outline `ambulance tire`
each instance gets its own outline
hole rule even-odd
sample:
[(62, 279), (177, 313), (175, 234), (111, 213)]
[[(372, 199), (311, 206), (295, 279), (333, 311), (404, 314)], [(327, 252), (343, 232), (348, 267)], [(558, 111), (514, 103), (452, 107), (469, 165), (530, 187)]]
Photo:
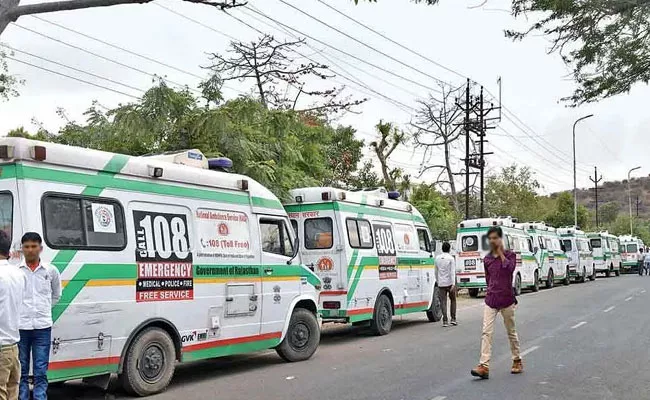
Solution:
[(276, 349), (277, 354), (284, 360), (288, 362), (294, 362), (307, 360), (314, 354), (317, 349), (320, 342), (320, 328), (316, 316), (309, 310), (302, 308), (296, 308), (293, 312), (290, 320), (288, 329), (284, 339)]
[(477, 298), (479, 294), (479, 289), (477, 288), (469, 288), (468, 290), (470, 297), (475, 298)]
[(393, 312), (392, 305), (388, 297), (384, 294), (379, 296), (376, 302), (373, 314), (373, 318), (370, 324), (370, 330), (374, 335), (381, 336), (388, 334), (392, 327), (392, 318)]
[(596, 277), (596, 272), (595, 265), (593, 265), (592, 274), (589, 278), (590, 281), (595, 281)]
[(586, 280), (586, 270), (584, 266), (583, 266), (582, 270), (582, 274), (578, 281), (580, 283), (584, 283)]
[(124, 365), (124, 370), (120, 377), (121, 382), (126, 392), (132, 395), (143, 397), (162, 392), (167, 388), (174, 374), (176, 359), (176, 352), (174, 342), (167, 332), (159, 328), (152, 327), (144, 330), (133, 340), (126, 354)]
[(611, 271), (613, 268), (613, 266), (609, 266), (611, 267), (607, 269), (605, 273), (606, 278), (607, 277), (610, 277), (611, 275)]
[(617, 276), (617, 277), (621, 275), (620, 265), (618, 270), (615, 270), (615, 276)]
[(514, 292), (515, 296), (520, 296), (522, 291), (522, 285), (521, 276), (518, 272), (516, 276), (515, 275)]
[(537, 269), (534, 273), (534, 283), (532, 289), (533, 292), (538, 292), (540, 288), (539, 283), (539, 275)]
[(438, 286), (435, 286), (434, 289), (431, 306), (426, 312), (427, 319), (431, 322), (439, 322), (442, 318), (442, 310), (440, 302), (439, 291)]
[(566, 285), (570, 285), (571, 282), (570, 275), (569, 267), (567, 265), (565, 272), (565, 277), (562, 283), (566, 286)]
[(547, 289), (550, 289), (554, 287), (554, 283), (555, 283), (554, 279), (554, 274), (552, 269), (550, 269), (548, 273), (547, 279), (545, 284)]

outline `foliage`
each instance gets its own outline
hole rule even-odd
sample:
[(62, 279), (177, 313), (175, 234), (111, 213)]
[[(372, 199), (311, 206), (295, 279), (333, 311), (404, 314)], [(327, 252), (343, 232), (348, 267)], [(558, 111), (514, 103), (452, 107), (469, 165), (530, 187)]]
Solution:
[(521, 39), (532, 34), (541, 33), (552, 41), (552, 45), (549, 52), (559, 52), (563, 59), (573, 70), (573, 75), (578, 87), (573, 94), (565, 99), (576, 105), (587, 102), (591, 102), (622, 93), (628, 92), (636, 82), (648, 83), (650, 77), (650, 0), (513, 0), (512, 4), (514, 16), (537, 14), (541, 17), (530, 26), (528, 30), (521, 32), (509, 30), (505, 32), (507, 36), (514, 39)]
[(399, 145), (406, 143), (407, 139), (407, 135), (392, 123), (380, 120), (376, 127), (380, 140), (371, 142), (370, 146), (373, 150), (380, 164), (383, 180), (382, 184), (389, 190), (396, 190), (398, 180), (402, 175), (402, 171), (398, 168), (391, 168), (388, 161), (390, 157)]
[(25, 82), (14, 75), (11, 75), (9, 69), (7, 62), (7, 57), (14, 54), (10, 52), (7, 52), (0, 42), (0, 100), (8, 100), (9, 98), (18, 96), (19, 94), (17, 87), (23, 84)]
[(350, 177), (350, 182), (349, 187), (357, 189), (368, 188), (372, 188), (380, 186), (381, 181), (378, 175), (375, 171), (374, 165), (371, 160), (366, 160), (359, 169), (356, 174)]
[[(555, 211), (548, 215), (545, 221), (555, 227), (570, 226), (574, 226), (574, 202), (572, 194), (568, 192), (561, 192), (556, 199), (556, 207)], [(589, 222), (589, 211), (583, 206), (578, 204), (577, 220), (578, 226), (586, 230)]]
[[(604, 225), (610, 224), (614, 222), (617, 218), (621, 207), (618, 203), (614, 202), (609, 202), (604, 204), (599, 207), (599, 222)], [(628, 225), (629, 227), (629, 220)]]
[(456, 227), (460, 217), (450, 204), (448, 200), (444, 197), (430, 185), (421, 184), (413, 189), (410, 199), (411, 204), (422, 214), (428, 225), (435, 239), (446, 240), (456, 239)]
[[(86, 122), (68, 121), (57, 134), (41, 131), (32, 136), (21, 127), (11, 132), (11, 136), (20, 136), (138, 156), (152, 153), (197, 148), (210, 157), (227, 156), (233, 160), (233, 172), (247, 175), (269, 188), (281, 198), (286, 198), (289, 189), (302, 186), (317, 186), (327, 184), (344, 186), (353, 184), (363, 142), (354, 139), (354, 130), (350, 127), (333, 128), (325, 124), (306, 123), (302, 115), (294, 111), (268, 109), (257, 99), (241, 97), (211, 108), (200, 106), (197, 99), (187, 89), (177, 90), (160, 81), (137, 102), (122, 105), (108, 111), (101, 111), (95, 103), (85, 112)], [(59, 111), (60, 115), (65, 118), (65, 112)]]
[(518, 218), (521, 221), (526, 221), (539, 220), (542, 213), (541, 211), (540, 200), (536, 192), (540, 189), (540, 185), (528, 167), (519, 167), (515, 164), (502, 168), (499, 174), (488, 177), (485, 188), (486, 209), (489, 216), (510, 216)]

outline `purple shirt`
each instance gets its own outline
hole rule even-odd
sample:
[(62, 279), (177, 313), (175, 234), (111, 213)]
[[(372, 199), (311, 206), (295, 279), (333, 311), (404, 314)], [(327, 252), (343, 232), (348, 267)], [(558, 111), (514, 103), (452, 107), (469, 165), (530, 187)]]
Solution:
[(495, 257), (490, 253), (484, 259), (484, 268), (487, 285), (487, 294), (485, 300), (486, 305), (495, 309), (500, 309), (507, 308), (516, 302), (512, 285), (513, 275), (516, 265), (516, 253), (505, 249), (505, 260), (503, 263), (499, 257)]

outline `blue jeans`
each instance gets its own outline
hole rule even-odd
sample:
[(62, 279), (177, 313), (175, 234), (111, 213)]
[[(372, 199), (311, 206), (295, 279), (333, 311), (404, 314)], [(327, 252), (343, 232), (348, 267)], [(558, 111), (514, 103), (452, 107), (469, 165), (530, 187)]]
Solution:
[(30, 361), (33, 360), (33, 381), (34, 385), (33, 396), (33, 400), (46, 400), (48, 383), (46, 374), (48, 369), (51, 340), (51, 328), (27, 330), (20, 330), (19, 356), (21, 367), (21, 374), (19, 396), (19, 400), (29, 400), (30, 396), (29, 383)]

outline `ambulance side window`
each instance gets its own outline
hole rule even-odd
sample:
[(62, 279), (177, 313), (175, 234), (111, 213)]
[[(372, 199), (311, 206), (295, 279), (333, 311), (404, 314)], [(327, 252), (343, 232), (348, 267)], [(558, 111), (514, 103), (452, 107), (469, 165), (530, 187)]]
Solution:
[(10, 240), (12, 239), (13, 227), (13, 195), (9, 192), (0, 192), (0, 230), (4, 231), (7, 235)]
[(347, 218), (346, 223), (349, 243), (352, 248), (359, 248), (368, 249), (373, 248), (373, 242), (370, 224), (367, 220), (361, 219), (357, 219)]
[(418, 234), (419, 246), (421, 251), (425, 251), (429, 253), (433, 252), (432, 251), (431, 248), (431, 241), (429, 240), (428, 233), (426, 229), (418, 228), (417, 230)]
[(531, 238), (527, 238), (528, 248), (531, 253), (534, 251), (533, 244), (533, 242)]
[(116, 200), (67, 194), (46, 194), (42, 199), (42, 206), (44, 239), (50, 248), (59, 249), (75, 249), (86, 250), (90, 249), (113, 250), (122, 250), (126, 245), (126, 239), (124, 215), (122, 207)]
[(287, 256), (291, 257), (293, 250), (288, 230), (283, 220), (261, 219), (260, 223), (262, 246), (264, 252)]
[(329, 217), (324, 217), (322, 218), (318, 218), (306, 219), (304, 223), (304, 233), (305, 249), (328, 249), (333, 247), (333, 220)]

